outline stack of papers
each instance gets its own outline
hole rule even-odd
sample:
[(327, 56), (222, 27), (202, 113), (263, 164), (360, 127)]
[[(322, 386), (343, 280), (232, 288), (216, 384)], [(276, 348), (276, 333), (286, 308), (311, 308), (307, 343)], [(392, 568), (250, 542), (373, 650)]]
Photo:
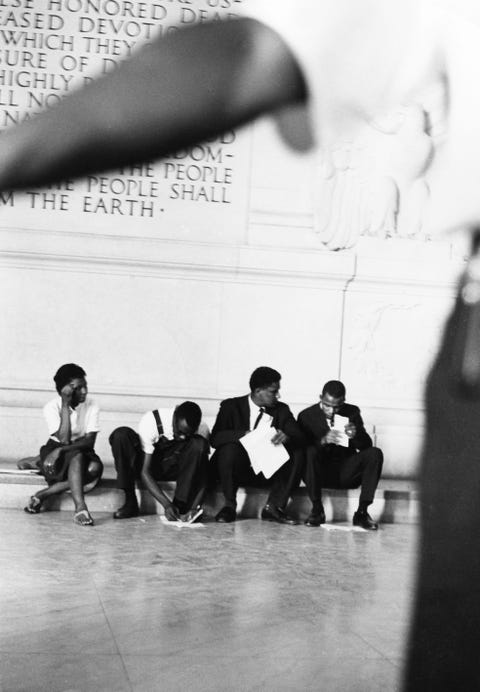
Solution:
[(275, 428), (269, 427), (265, 428), (260, 426), (248, 433), (239, 440), (249, 455), (250, 462), (255, 474), (262, 473), (268, 480), (289, 458), (289, 454), (283, 444), (274, 445), (271, 440), (276, 433)]

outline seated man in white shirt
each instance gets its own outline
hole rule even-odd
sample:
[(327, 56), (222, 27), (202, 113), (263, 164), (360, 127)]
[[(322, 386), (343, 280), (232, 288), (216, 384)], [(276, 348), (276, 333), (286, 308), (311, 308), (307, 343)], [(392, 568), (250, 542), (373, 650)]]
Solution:
[(84, 499), (85, 490), (92, 488), (100, 479), (104, 466), (94, 451), (94, 446), (99, 427), (99, 407), (87, 394), (86, 372), (80, 366), (70, 363), (60, 366), (53, 379), (59, 396), (47, 403), (43, 409), (50, 437), (40, 450), (40, 459), (38, 465), (48, 484), (47, 488), (41, 490), (31, 497), (25, 511), (32, 514), (40, 512), (44, 501), (48, 498), (70, 489), (75, 507), (74, 522), (79, 525), (90, 526), (94, 524)]
[[(113, 515), (116, 520), (137, 516), (139, 511), (135, 488), (135, 480), (140, 476), (145, 487), (163, 507), (167, 518), (172, 521), (180, 519), (185, 520), (191, 519), (194, 513), (198, 514), (205, 490), (209, 447), (208, 439), (209, 433), (208, 427), (201, 421), (202, 411), (195, 402), (186, 401), (175, 408), (159, 409), (145, 413), (139, 422), (138, 433), (128, 427), (120, 427), (114, 430), (109, 438), (117, 472), (117, 486), (125, 492), (125, 503)], [(176, 480), (176, 489), (172, 501), (159, 485), (157, 481), (172, 481)]]

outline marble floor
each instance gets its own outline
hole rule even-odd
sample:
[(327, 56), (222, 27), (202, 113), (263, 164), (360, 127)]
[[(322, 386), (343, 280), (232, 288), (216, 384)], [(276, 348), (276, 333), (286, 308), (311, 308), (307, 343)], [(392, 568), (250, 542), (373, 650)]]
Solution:
[(253, 692), (312, 691), (331, 692), (394, 692), (400, 685), (412, 588), (417, 532), (416, 525), (385, 525), (376, 533), (276, 525), (249, 518), (227, 526), (211, 522), (189, 528), (166, 526), (156, 514), (115, 523), (108, 514), (96, 514), (97, 525), (92, 528), (73, 526), (71, 512), (63, 511), (30, 516), (18, 510), (0, 510), (1, 534), (0, 561), (0, 692), (171, 692)]

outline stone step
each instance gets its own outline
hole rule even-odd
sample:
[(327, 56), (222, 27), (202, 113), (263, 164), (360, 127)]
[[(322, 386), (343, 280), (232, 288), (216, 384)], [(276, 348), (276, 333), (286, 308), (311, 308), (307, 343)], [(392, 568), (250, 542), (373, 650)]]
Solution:
[[(394, 479), (381, 479), (375, 499), (369, 511), (373, 518), (382, 523), (414, 523), (418, 522), (419, 502), (418, 491), (415, 481)], [(23, 509), (29, 497), (46, 485), (42, 476), (11, 472), (15, 470), (15, 465), (11, 463), (0, 463), (0, 508)], [(114, 468), (106, 465), (104, 475), (96, 488), (88, 494), (87, 503), (91, 512), (112, 512), (123, 503), (123, 492), (116, 488)], [(327, 521), (343, 522), (350, 521), (358, 503), (359, 490), (349, 490), (325, 489), (323, 494)], [(239, 489), (237, 496), (237, 512), (241, 518), (258, 518), (267, 498), (267, 492), (263, 489), (249, 487)], [(305, 519), (310, 510), (310, 503), (304, 487), (300, 487), (295, 493), (288, 510), (300, 519)], [(137, 495), (142, 513), (147, 514), (163, 513), (163, 508), (143, 489), (137, 489)], [(213, 516), (223, 505), (223, 496), (220, 491), (211, 490), (205, 498), (205, 516)], [(49, 502), (49, 509), (71, 511), (73, 506), (71, 498), (67, 492)], [(161, 485), (168, 494), (173, 495), (174, 483), (165, 483)], [(2, 473), (2, 469), (10, 472)]]

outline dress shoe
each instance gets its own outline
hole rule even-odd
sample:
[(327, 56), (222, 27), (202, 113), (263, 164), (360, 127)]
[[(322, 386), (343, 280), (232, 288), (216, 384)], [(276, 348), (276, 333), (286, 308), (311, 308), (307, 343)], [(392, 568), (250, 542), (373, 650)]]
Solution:
[(113, 517), (115, 519), (125, 519), (138, 516), (139, 512), (138, 504), (134, 503), (125, 503), (124, 505), (114, 512)]
[(262, 510), (261, 514), (261, 518), (264, 520), (271, 521), (283, 524), (295, 525), (299, 522), (290, 516), (282, 509), (271, 504), (267, 504)]
[(230, 523), (236, 521), (236, 512), (234, 508), (229, 506), (224, 506), (217, 514), (215, 518), (216, 521), (222, 523)]
[(364, 529), (369, 530), (378, 530), (378, 523), (372, 520), (371, 516), (366, 512), (357, 512), (353, 516), (353, 525), (358, 526)]
[(317, 527), (326, 522), (326, 518), (324, 510), (318, 511), (312, 511), (309, 515), (305, 521), (305, 526)]

